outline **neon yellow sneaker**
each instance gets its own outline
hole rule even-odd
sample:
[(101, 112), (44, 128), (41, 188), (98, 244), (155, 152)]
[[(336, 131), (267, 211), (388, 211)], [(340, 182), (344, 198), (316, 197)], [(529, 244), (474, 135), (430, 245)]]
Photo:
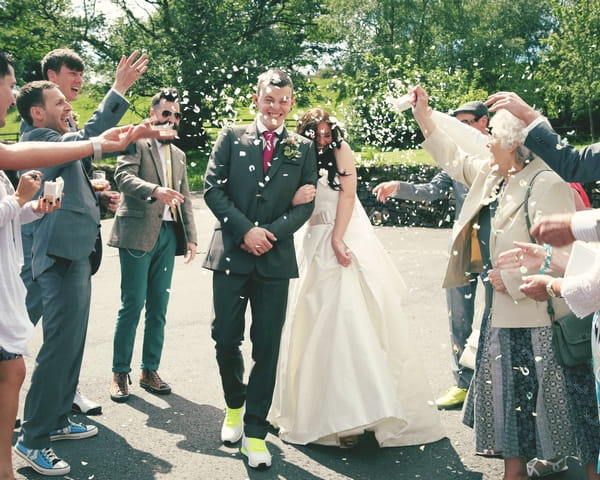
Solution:
[(239, 441), (242, 436), (243, 430), (243, 407), (241, 407), (236, 409), (226, 408), (226, 413), (221, 432), (221, 438), (222, 442), (231, 443), (235, 443)]
[(461, 408), (463, 404), (467, 394), (468, 389), (456, 386), (452, 386), (439, 398), (436, 401), (437, 408), (440, 410), (456, 409)]
[(253, 468), (261, 469), (265, 469), (271, 466), (271, 455), (269, 452), (264, 439), (243, 436), (240, 451), (243, 455), (247, 457), (248, 465)]

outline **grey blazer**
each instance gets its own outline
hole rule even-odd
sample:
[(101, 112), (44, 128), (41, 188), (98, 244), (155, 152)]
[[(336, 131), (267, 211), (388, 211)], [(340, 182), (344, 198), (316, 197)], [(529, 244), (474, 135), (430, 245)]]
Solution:
[[(35, 278), (54, 264), (54, 256), (76, 261), (90, 256), (94, 249), (94, 245), (99, 231), (100, 211), (98, 199), (92, 188), (81, 160), (71, 162), (41, 169), (44, 181), (54, 180), (58, 177), (62, 177), (64, 181), (63, 198), (61, 208), (52, 214), (43, 216), (36, 224), (34, 235), (32, 252), (33, 256), (32, 265), (33, 278)], [(62, 136), (54, 130), (45, 128), (36, 128), (23, 135), (22, 141), (51, 141), (55, 142), (73, 140), (79, 137), (79, 133), (69, 133)]]
[(463, 184), (451, 178), (449, 174), (442, 169), (427, 183), (417, 184), (412, 182), (402, 181), (398, 181), (399, 187), (399, 192), (393, 198), (404, 199), (414, 201), (420, 201), (431, 202), (443, 198), (448, 198), (452, 189), (454, 191), (455, 203), (455, 217), (458, 218), (469, 189)]
[[(135, 144), (135, 153), (119, 156), (114, 178), (118, 188), (123, 193), (107, 245), (115, 247), (148, 251), (152, 249), (158, 237), (163, 219), (164, 204), (151, 197), (152, 193), (157, 186), (167, 186), (167, 180), (164, 176), (161, 160), (155, 140), (141, 140)], [(183, 194), (185, 199), (179, 210), (182, 219), (176, 225), (178, 236), (177, 255), (185, 254), (187, 250), (187, 242), (197, 243), (197, 236), (188, 183), (185, 153), (174, 145), (170, 145), (173, 174), (173, 189)]]

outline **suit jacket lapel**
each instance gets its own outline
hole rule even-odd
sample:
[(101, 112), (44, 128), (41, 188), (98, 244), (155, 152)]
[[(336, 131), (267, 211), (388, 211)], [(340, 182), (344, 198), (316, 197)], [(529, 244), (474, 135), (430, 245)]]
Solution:
[(256, 121), (248, 126), (245, 133), (247, 137), (247, 140), (250, 146), (250, 150), (251, 154), (248, 160), (250, 164), (250, 168), (254, 168), (255, 177), (258, 184), (264, 184), (263, 165), (263, 142), (261, 137), (258, 133)]

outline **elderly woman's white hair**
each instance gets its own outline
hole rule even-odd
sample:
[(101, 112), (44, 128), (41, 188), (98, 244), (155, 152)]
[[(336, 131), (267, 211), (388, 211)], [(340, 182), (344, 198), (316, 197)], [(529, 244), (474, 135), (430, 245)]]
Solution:
[(516, 156), (517, 163), (527, 163), (534, 159), (534, 154), (524, 144), (527, 135), (525, 131), (526, 125), (524, 122), (516, 117), (507, 110), (501, 109), (493, 116), (489, 124), (493, 137), (497, 138), (500, 142), (501, 147), (506, 149), (515, 146), (517, 147)]

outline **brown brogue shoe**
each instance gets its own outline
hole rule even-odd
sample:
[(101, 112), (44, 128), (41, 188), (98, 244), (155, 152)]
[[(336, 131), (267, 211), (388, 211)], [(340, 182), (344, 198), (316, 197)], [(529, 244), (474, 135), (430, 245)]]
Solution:
[(139, 384), (143, 388), (152, 393), (164, 395), (171, 393), (171, 387), (167, 383), (163, 381), (155, 370), (143, 369), (141, 375)]
[(132, 384), (129, 374), (125, 372), (119, 372), (117, 373), (113, 373), (113, 377), (111, 385), (110, 394), (111, 400), (119, 403), (126, 402), (129, 398), (129, 394), (128, 385)]

